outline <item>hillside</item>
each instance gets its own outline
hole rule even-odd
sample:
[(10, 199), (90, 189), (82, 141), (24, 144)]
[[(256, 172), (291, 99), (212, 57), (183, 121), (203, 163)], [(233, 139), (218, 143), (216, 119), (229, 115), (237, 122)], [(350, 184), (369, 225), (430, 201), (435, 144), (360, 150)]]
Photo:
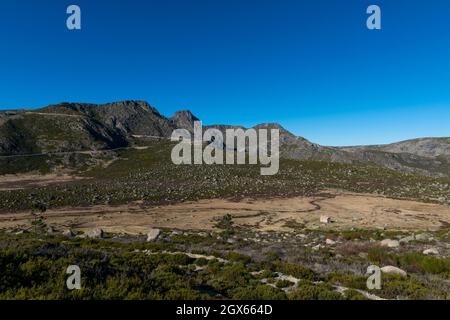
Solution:
[[(174, 128), (191, 129), (196, 118), (190, 111), (181, 111), (168, 119), (145, 102), (130, 101), (103, 105), (83, 104), (62, 104), (35, 110), (0, 112), (1, 148), (0, 169), (0, 255), (9, 267), (0, 274), (0, 283), (5, 283), (0, 299), (229, 299), (449, 299), (450, 179), (423, 175), (449, 175), (441, 154), (435, 157), (406, 153), (396, 153), (374, 148), (343, 148), (324, 147), (292, 134), (278, 124), (266, 123), (254, 127), (280, 129), (281, 155), (279, 174), (261, 177), (258, 165), (176, 165), (169, 159), (174, 143), (167, 139)], [(367, 266), (374, 265), (398, 268), (407, 275), (383, 274), (383, 290), (367, 290)], [(65, 290), (65, 267), (73, 262), (75, 256), (83, 271), (83, 290), (76, 292)], [(224, 130), (239, 126), (213, 125), (206, 127)], [(396, 245), (391, 247), (382, 244), (387, 241)]]
[(425, 157), (437, 157), (442, 156), (446, 157), (450, 156), (450, 138), (421, 138), (417, 139), (408, 140), (390, 144), (382, 145), (357, 146), (351, 147), (345, 147), (341, 149), (350, 151), (357, 150), (376, 150), (394, 153), (407, 153)]
[[(108, 150), (135, 146), (137, 139), (148, 138), (169, 138), (174, 129), (181, 128), (192, 131), (194, 121), (200, 120), (188, 110), (176, 112), (170, 119), (162, 115), (145, 101), (125, 101), (105, 104), (63, 103), (34, 110), (4, 111), (0, 112), (0, 154), (3, 167), (0, 173), (15, 173), (16, 167), (19, 172), (33, 170), (43, 167), (50, 172), (55, 166), (70, 168), (98, 163), (98, 154), (89, 153), (92, 151)], [(324, 161), (351, 164), (368, 164), (405, 172), (440, 177), (450, 177), (450, 138), (430, 138), (410, 140), (387, 145), (346, 147), (342, 148), (321, 146), (291, 133), (278, 124), (264, 123), (253, 128), (276, 128), (280, 130), (280, 140), (281, 156), (287, 159)], [(40, 155), (40, 159), (35, 158), (21, 161), (19, 167), (14, 155)], [(242, 126), (218, 125), (206, 125), (204, 129), (215, 128), (224, 131), (229, 128), (243, 128)], [(79, 159), (80, 155), (70, 157), (70, 152), (85, 152), (91, 163), (86, 164), (87, 159)], [(50, 153), (49, 159), (41, 160)], [(43, 162), (37, 167), (37, 162)]]

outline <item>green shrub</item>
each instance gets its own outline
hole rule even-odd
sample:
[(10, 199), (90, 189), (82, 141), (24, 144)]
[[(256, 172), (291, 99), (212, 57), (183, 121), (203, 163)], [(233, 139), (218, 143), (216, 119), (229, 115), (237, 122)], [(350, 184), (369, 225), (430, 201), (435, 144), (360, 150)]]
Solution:
[(436, 257), (428, 256), (418, 253), (407, 253), (399, 257), (399, 261), (400, 265), (408, 271), (412, 272), (427, 273), (434, 274), (438, 274), (450, 276), (450, 259), (446, 258), (440, 258)]
[(337, 273), (331, 273), (327, 275), (327, 282), (328, 282), (346, 287), (354, 289), (367, 290), (367, 288), (366, 284), (367, 278), (363, 276), (361, 276), (345, 273), (339, 272), (335, 272)]
[(380, 247), (381, 246), (376, 246), (369, 249), (367, 259), (371, 262), (377, 265), (392, 265), (396, 266), (398, 263), (398, 261), (394, 254), (389, 253), (386, 248)]
[(255, 287), (251, 287), (239, 288), (233, 291), (232, 299), (243, 300), (279, 300), (286, 299), (286, 294), (282, 291), (278, 289), (271, 286), (265, 285), (259, 285)]
[(287, 275), (290, 275), (299, 279), (310, 280), (310, 281), (317, 280), (319, 279), (319, 275), (315, 272), (312, 270), (301, 265), (285, 263), (280, 261), (278, 261), (274, 263), (274, 269), (277, 271)]
[(294, 285), (294, 283), (290, 281), (282, 279), (278, 279), (280, 280), (277, 280), (275, 285), (276, 285), (277, 288), (286, 288)]
[(331, 286), (322, 283), (318, 284), (307, 282), (301, 282), (298, 286), (292, 293), (287, 296), (291, 300), (342, 300), (343, 298), (341, 294), (333, 290)]
[(226, 213), (216, 225), (217, 228), (225, 230), (229, 230), (232, 229), (234, 222), (231, 220), (233, 219), (231, 215)]
[(251, 262), (251, 258), (245, 255), (232, 251), (230, 251), (225, 257), (225, 259), (235, 262), (240, 262), (246, 264)]
[(344, 292), (345, 299), (350, 300), (368, 300), (368, 298), (363, 295), (359, 292), (353, 289), (349, 289)]

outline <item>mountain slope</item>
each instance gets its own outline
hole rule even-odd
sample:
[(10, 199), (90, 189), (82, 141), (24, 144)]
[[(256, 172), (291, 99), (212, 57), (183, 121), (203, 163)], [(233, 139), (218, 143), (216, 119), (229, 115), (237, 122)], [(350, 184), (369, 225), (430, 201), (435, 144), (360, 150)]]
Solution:
[(144, 135), (169, 137), (172, 131), (175, 127), (170, 120), (163, 116), (154, 108), (144, 101), (125, 101), (99, 105), (89, 104), (65, 103), (44, 108), (36, 111), (38, 112), (53, 113), (62, 113), (74, 116), (84, 116), (96, 120), (104, 126), (113, 130), (117, 130), (126, 135)]
[(182, 111), (177, 111), (170, 119), (176, 128), (185, 129), (192, 133), (193, 132), (194, 124), (195, 121), (200, 121), (197, 117), (193, 115), (191, 111), (187, 110), (180, 110)]
[[(177, 112), (170, 118), (166, 118), (145, 101), (124, 101), (105, 104), (63, 103), (34, 110), (4, 111), (0, 112), (0, 156), (92, 150), (105, 150), (131, 146), (136, 142), (136, 138), (156, 137), (169, 138), (174, 129), (181, 128), (193, 131), (193, 123), (199, 119), (187, 110)], [(298, 160), (314, 160), (352, 164), (370, 164), (400, 171), (443, 177), (450, 177), (450, 138), (429, 138), (404, 141), (388, 145), (345, 147), (326, 147), (313, 143), (302, 137), (295, 136), (277, 123), (265, 123), (257, 125), (254, 129), (269, 129), (274, 128), (280, 130), (280, 153), (282, 158)], [(220, 125), (204, 126), (204, 130), (214, 128), (224, 133), (226, 129), (246, 129), (242, 126)]]
[(375, 150), (394, 153), (406, 153), (413, 154), (424, 157), (450, 156), (450, 138), (422, 138), (416, 139), (408, 140), (390, 144), (382, 145), (357, 146), (353, 147), (345, 147), (342, 149), (352, 151), (356, 149), (371, 150)]
[(53, 152), (108, 149), (128, 146), (133, 135), (147, 136), (169, 137), (171, 133), (176, 127), (171, 121), (163, 116), (146, 102), (138, 101), (126, 101), (101, 105), (73, 103), (65, 103), (50, 106), (35, 110), (29, 110), (12, 113), (3, 112), (0, 118), (0, 155), (6, 155)]

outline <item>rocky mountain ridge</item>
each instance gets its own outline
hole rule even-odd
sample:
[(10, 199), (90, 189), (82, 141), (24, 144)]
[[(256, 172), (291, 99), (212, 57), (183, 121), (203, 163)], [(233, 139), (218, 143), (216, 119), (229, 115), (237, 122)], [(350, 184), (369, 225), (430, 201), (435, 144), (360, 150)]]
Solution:
[[(99, 150), (130, 146), (136, 137), (150, 137), (169, 138), (174, 129), (182, 128), (192, 132), (194, 121), (200, 120), (188, 110), (178, 111), (170, 118), (166, 117), (145, 101), (122, 101), (105, 104), (73, 103), (62, 103), (32, 110), (0, 111), (0, 156), (9, 156), (39, 153), (80, 151), (85, 150)], [(276, 128), (280, 130), (280, 148), (281, 156), (288, 159), (303, 160), (316, 160), (334, 162), (371, 164), (405, 172), (444, 177), (450, 177), (450, 138), (427, 138), (404, 141), (387, 145), (343, 147), (328, 147), (315, 144), (304, 138), (296, 136), (278, 124), (274, 123), (257, 124), (254, 128)], [(203, 128), (214, 128), (224, 131), (229, 128), (245, 128), (241, 126), (221, 125), (210, 125)]]

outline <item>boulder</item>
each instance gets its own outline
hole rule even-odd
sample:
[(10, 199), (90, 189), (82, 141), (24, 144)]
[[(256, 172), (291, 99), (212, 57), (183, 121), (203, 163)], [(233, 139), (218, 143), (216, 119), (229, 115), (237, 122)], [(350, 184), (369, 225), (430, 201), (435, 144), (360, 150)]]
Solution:
[(63, 231), (62, 235), (66, 237), (70, 237), (69, 238), (76, 236), (75, 235), (71, 229), (66, 229), (68, 230)]
[(29, 231), (24, 229), (22, 230), (18, 230), (20, 231), (15, 232), (15, 235), (20, 235), (29, 233)]
[(150, 230), (147, 235), (147, 242), (152, 242), (157, 240), (161, 233), (161, 230), (159, 229), (150, 229)]
[(326, 239), (326, 241), (325, 241), (327, 245), (332, 245), (336, 244), (336, 241), (335, 241), (331, 239)]
[(325, 223), (326, 224), (331, 223), (331, 218), (327, 216), (323, 215), (321, 216), (320, 217), (320, 221), (321, 223)]
[(406, 271), (403, 270), (394, 266), (386, 266), (384, 267), (380, 268), (381, 272), (389, 274), (395, 274), (399, 275), (403, 277), (406, 277), (407, 275)]
[(385, 239), (380, 242), (381, 247), (382, 246), (392, 248), (399, 247), (400, 244), (399, 241), (395, 240), (387, 239)]
[(408, 243), (415, 240), (415, 236), (413, 235), (409, 236), (408, 236), (400, 239), (399, 242), (402, 243)]
[(103, 230), (99, 228), (95, 228), (95, 229), (90, 230), (86, 232), (86, 236), (89, 238), (94, 239), (99, 239), (103, 238)]
[(423, 251), (424, 256), (425, 255), (439, 255), (439, 251), (435, 248), (430, 248)]
[(429, 241), (431, 237), (431, 235), (426, 233), (422, 233), (415, 236), (415, 238), (416, 240), (421, 241)]

